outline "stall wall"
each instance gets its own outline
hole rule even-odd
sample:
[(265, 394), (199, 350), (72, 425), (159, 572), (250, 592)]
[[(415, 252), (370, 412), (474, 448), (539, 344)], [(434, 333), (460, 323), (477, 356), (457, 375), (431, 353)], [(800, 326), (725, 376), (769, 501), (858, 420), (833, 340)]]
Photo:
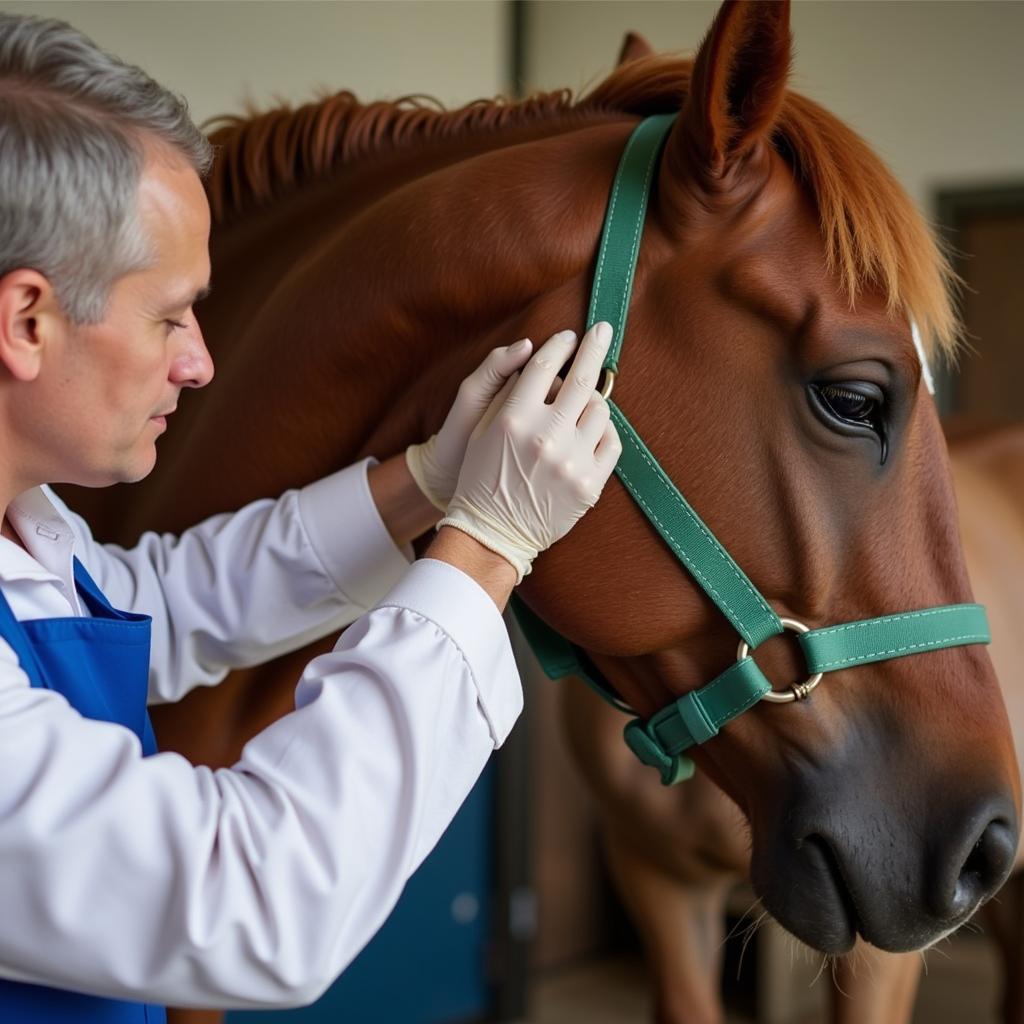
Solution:
[[(247, 99), (265, 106), (279, 96), (295, 103), (313, 95), (317, 88), (351, 88), (366, 100), (424, 91), (451, 105), (506, 91), (511, 77), (511, 4), (500, 0), (389, 0), (385, 2), (234, 2), (39, 2), (3, 3), (3, 8), (65, 19), (187, 96), (197, 119), (240, 109)], [(1018, 47), (1024, 36), (1024, 3), (978, 0), (865, 3), (861, 0), (799, 0), (793, 5), (794, 87), (823, 103), (858, 130), (886, 160), (918, 201), (929, 208), (934, 188), (1024, 178), (1024, 81)], [(694, 51), (719, 6), (710, 0), (533, 0), (523, 5), (525, 82), (529, 88), (584, 87), (610, 71), (626, 30), (640, 31), (660, 50)]]
[[(795, 48), (792, 87), (828, 107), (867, 139), (923, 207), (930, 210), (934, 188), (964, 182), (979, 183), (1024, 177), (1024, 74), (1019, 52), (1024, 35), (1024, 2), (964, 2), (865, 2), (858, 0), (799, 0), (793, 5), (792, 25)], [(527, 4), (526, 79), (531, 88), (580, 87), (600, 80), (611, 69), (626, 31), (640, 31), (659, 50), (695, 51), (720, 5), (709, 0), (604, 2), (543, 0)]]
[(187, 98), (197, 122), (218, 114), (241, 111), (247, 99), (264, 107), (281, 97), (293, 103), (312, 98), (318, 88), (353, 90), (362, 100), (392, 98), (409, 93), (429, 93), (449, 106), (504, 91), (508, 77), (509, 7), (500, 0), (409, 2), (324, 2), (183, 2), (44, 2), (0, 3), (2, 9), (67, 20), (109, 50), (134, 63)]

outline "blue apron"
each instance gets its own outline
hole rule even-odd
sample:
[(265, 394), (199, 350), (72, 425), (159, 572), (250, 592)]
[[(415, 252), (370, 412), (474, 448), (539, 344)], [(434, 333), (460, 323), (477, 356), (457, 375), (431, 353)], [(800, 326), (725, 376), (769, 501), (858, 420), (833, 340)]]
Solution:
[[(132, 730), (140, 739), (144, 756), (155, 753), (157, 748), (147, 710), (151, 617), (113, 609), (76, 557), (73, 572), (78, 593), (92, 616), (17, 621), (0, 591), (0, 635), (10, 644), (34, 687), (44, 687), (63, 694), (73, 708), (89, 719), (116, 722)], [(160, 1007), (92, 996), (41, 986), (0, 980), (0, 1021), (9, 1024), (165, 1024), (166, 1012)]]

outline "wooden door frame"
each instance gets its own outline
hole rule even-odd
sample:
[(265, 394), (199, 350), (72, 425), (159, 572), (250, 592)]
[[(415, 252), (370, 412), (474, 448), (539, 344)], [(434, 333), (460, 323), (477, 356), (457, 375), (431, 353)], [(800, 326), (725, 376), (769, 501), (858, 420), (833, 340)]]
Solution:
[[(959, 187), (940, 188), (933, 194), (937, 225), (941, 239), (946, 243), (954, 270), (965, 279), (970, 254), (964, 253), (959, 245), (966, 227), (973, 218), (979, 215), (1006, 213), (1024, 213), (1024, 179), (1014, 181)], [(936, 370), (936, 399), (940, 413), (944, 417), (958, 412), (959, 398), (956, 372), (940, 365)], [(963, 314), (962, 297), (956, 297), (958, 313)]]

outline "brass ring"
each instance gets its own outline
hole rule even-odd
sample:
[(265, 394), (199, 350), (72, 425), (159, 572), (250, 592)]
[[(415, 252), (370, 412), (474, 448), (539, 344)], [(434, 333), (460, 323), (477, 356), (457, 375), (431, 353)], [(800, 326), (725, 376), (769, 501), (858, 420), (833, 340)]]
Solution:
[[(818, 672), (803, 682), (794, 684), (789, 690), (781, 691), (771, 690), (762, 695), (761, 699), (769, 702), (784, 703), (806, 699), (822, 679), (824, 673)], [(780, 620), (784, 628), (789, 629), (796, 633), (806, 633), (810, 631), (809, 627), (796, 620), (782, 617)], [(741, 640), (737, 650), (737, 660), (741, 661), (749, 655), (750, 648), (746, 641)]]
[(605, 375), (604, 383), (598, 390), (602, 397), (606, 400), (610, 397), (614, 384), (616, 373), (609, 368), (602, 368)]

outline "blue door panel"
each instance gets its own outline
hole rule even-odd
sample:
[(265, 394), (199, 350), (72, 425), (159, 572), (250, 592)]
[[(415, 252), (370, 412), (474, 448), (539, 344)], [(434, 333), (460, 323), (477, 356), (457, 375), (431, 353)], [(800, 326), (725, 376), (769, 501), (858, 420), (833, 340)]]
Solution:
[(228, 1024), (423, 1024), (445, 1024), (487, 1015), (490, 994), (486, 982), (486, 957), (489, 934), (493, 822), (492, 784), (493, 768), (488, 768), (435, 848), (409, 882), (393, 914), (371, 942), (316, 1004), (296, 1010), (234, 1011), (227, 1015)]

